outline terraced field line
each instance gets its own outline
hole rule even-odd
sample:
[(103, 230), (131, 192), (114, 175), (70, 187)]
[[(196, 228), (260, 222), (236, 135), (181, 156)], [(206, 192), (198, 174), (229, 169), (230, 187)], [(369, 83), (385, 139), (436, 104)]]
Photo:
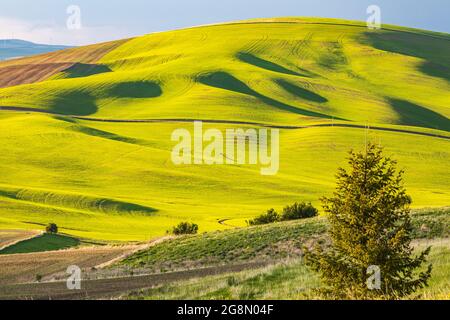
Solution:
[[(279, 129), (295, 130), (322, 127), (335, 127), (346, 128), (367, 129), (365, 125), (338, 123), (320, 124), (301, 126), (277, 125), (273, 125), (262, 123), (246, 121), (222, 120), (185, 118), (149, 119), (111, 119), (90, 117), (71, 115), (58, 114), (47, 110), (29, 108), (0, 106), (0, 111), (24, 112), (31, 113), (40, 113), (81, 120), (97, 122), (120, 123), (166, 123), (170, 122), (181, 123), (189, 123), (197, 121), (201, 121), (205, 123), (243, 125), (248, 125)], [(432, 137), (450, 140), (450, 136), (443, 135), (396, 128), (389, 128), (377, 126), (371, 126), (369, 130), (381, 131), (410, 134), (424, 136)]]

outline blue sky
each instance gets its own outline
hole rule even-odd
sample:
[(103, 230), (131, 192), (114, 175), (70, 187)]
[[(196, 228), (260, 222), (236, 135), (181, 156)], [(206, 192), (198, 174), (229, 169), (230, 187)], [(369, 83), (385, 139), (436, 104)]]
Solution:
[[(252, 18), (284, 16), (319, 16), (363, 20), (367, 19), (366, 8), (373, 3), (381, 8), (382, 22), (437, 31), (450, 32), (449, 14), (450, 0), (422, 0), (418, 1), (406, 0), (211, 0), (66, 0), (0, 0), (0, 39), (11, 38), (19, 38), (42, 43), (79, 45), (111, 40), (154, 32), (211, 23)], [(69, 5), (78, 5), (81, 10), (82, 29), (77, 30), (67, 30), (66, 23), (68, 16), (66, 10)]]

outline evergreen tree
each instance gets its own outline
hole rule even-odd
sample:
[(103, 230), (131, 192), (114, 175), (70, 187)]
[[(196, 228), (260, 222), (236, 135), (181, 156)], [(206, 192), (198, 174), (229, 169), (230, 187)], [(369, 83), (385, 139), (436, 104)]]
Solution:
[[(351, 151), (349, 159), (350, 171), (340, 168), (337, 175), (337, 187), (333, 197), (321, 199), (330, 224), (329, 231), (330, 243), (327, 249), (317, 246), (314, 251), (306, 251), (305, 256), (307, 264), (320, 273), (326, 289), (320, 290), (330, 298), (343, 299), (396, 299), (407, 296), (426, 286), (431, 274), (431, 264), (424, 272), (418, 270), (426, 260), (430, 247), (415, 257), (411, 245), (412, 226), (409, 207), (411, 200), (402, 184), (403, 171), (396, 173), (396, 162), (383, 156), (381, 147), (369, 144), (365, 152), (357, 153)], [(379, 270), (379, 281), (369, 282), (376, 278)]]

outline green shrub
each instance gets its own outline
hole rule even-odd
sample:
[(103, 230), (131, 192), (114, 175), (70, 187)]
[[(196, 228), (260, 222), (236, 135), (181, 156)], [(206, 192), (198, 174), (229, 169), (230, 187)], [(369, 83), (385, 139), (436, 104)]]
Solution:
[(281, 216), (281, 220), (284, 221), (302, 219), (314, 217), (318, 215), (318, 210), (310, 203), (304, 203), (306, 202), (298, 203), (297, 202), (293, 204), (293, 205), (285, 207)]
[[(305, 262), (315, 271), (319, 273), (324, 287), (320, 291), (327, 299), (375, 300), (382, 299), (395, 300), (410, 296), (428, 285), (433, 266), (426, 261), (432, 247), (429, 247), (421, 252), (413, 252), (413, 225), (410, 213), (411, 197), (407, 194), (403, 184), (403, 171), (396, 168), (397, 162), (383, 154), (383, 148), (376, 144), (367, 144), (364, 152), (351, 152), (348, 161), (349, 169), (338, 169), (336, 190), (330, 198), (322, 198), (323, 205), (329, 224), (328, 236), (331, 244), (325, 248), (319, 246), (314, 249), (305, 248)], [(375, 267), (378, 271), (378, 281), (373, 276), (377, 271), (369, 272)]]
[(52, 234), (57, 234), (58, 232), (58, 228), (56, 224), (54, 223), (49, 223), (46, 227), (46, 232)]
[(261, 215), (252, 220), (247, 221), (247, 223), (251, 226), (267, 224), (276, 222), (280, 221), (280, 215), (272, 208), (267, 211), (267, 213)]
[(172, 232), (175, 236), (176, 235), (197, 234), (198, 230), (198, 225), (193, 223), (186, 222), (182, 222), (175, 227), (174, 227)]

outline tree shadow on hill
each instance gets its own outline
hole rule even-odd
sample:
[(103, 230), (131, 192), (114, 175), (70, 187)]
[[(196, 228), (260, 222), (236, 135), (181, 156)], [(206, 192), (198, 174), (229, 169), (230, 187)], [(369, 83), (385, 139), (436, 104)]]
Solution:
[(446, 117), (438, 113), (424, 107), (415, 104), (408, 101), (399, 99), (389, 98), (388, 100), (391, 105), (400, 118), (400, 124), (406, 125), (423, 127), (442, 130), (446, 131), (450, 131), (450, 120)]
[(380, 32), (367, 32), (359, 39), (362, 44), (371, 46), (379, 50), (405, 55), (418, 58), (425, 60), (418, 68), (419, 71), (427, 75), (440, 78), (450, 82), (450, 44), (449, 40), (439, 39), (424, 35), (401, 32), (386, 31)]
[(290, 82), (283, 79), (279, 79), (274, 81), (286, 91), (291, 94), (300, 98), (311, 101), (311, 102), (322, 103), (329, 102), (327, 101), (329, 100), (322, 96), (311, 91), (298, 86), (291, 83)]
[(263, 95), (255, 91), (249, 87), (244, 83), (238, 79), (228, 73), (224, 72), (215, 72), (198, 77), (198, 81), (205, 85), (235, 92), (255, 97), (265, 104), (272, 106), (281, 110), (305, 116), (311, 117), (315, 117), (331, 119), (331, 116), (324, 114), (298, 108), (284, 103)]
[(63, 73), (65, 74), (65, 78), (77, 78), (86, 77), (98, 74), (112, 72), (112, 71), (108, 66), (101, 64), (92, 64), (76, 63), (70, 67), (69, 68), (64, 70)]
[(311, 77), (313, 75), (306, 70), (302, 70), (303, 74), (286, 68), (280, 65), (275, 63), (258, 57), (252, 54), (244, 52), (239, 52), (236, 56), (240, 61), (256, 66), (263, 69), (275, 72), (280, 73), (291, 75), (307, 77)]
[(112, 85), (108, 90), (107, 93), (110, 96), (121, 98), (153, 98), (161, 96), (163, 92), (159, 84), (149, 81), (131, 81), (127, 82), (123, 82)]

